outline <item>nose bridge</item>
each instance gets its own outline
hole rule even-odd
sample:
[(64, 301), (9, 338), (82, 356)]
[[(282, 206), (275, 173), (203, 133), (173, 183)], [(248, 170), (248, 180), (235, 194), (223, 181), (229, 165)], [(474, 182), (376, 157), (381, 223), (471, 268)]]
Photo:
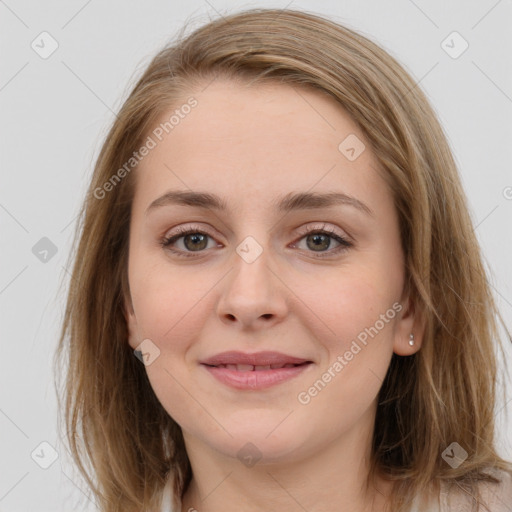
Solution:
[(286, 300), (278, 280), (274, 274), (272, 252), (267, 241), (268, 237), (257, 236), (261, 241), (257, 240), (255, 236), (248, 235), (236, 246), (232, 261), (232, 271), (222, 290), (222, 295), (219, 303), (218, 312), (221, 317), (233, 321), (237, 321), (247, 326), (262, 319), (272, 319), (276, 320), (283, 317), (286, 311)]
[(256, 301), (261, 302), (266, 300), (269, 294), (272, 280), (272, 273), (269, 266), (272, 260), (268, 243), (259, 236), (261, 243), (253, 236), (249, 235), (244, 238), (236, 247), (233, 257), (233, 273), (228, 292), (232, 293), (241, 300), (245, 299), (252, 302)]

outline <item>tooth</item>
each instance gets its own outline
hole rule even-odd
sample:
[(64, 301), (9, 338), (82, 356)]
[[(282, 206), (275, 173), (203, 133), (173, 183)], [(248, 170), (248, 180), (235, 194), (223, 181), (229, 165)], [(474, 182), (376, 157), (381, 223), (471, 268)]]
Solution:
[(290, 368), (296, 366), (296, 365), (289, 363), (291, 364), (286, 364), (285, 363), (284, 368)]
[(283, 367), (283, 365), (281, 364), (274, 364), (269, 366), (271, 367), (269, 368), (274, 369), (278, 369)]
[(240, 364), (239, 365), (235, 365), (237, 370), (240, 371), (253, 371), (254, 369), (254, 365)]
[(233, 364), (228, 364), (224, 365), (221, 365), (227, 369), (233, 370), (237, 370), (237, 365)]
[(255, 370), (268, 370), (270, 369), (270, 365), (257, 365), (256, 367), (255, 365)]

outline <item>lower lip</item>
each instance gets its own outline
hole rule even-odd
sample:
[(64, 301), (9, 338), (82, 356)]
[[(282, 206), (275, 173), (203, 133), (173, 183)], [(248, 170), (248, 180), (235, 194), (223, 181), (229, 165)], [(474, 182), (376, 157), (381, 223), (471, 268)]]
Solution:
[(223, 383), (234, 388), (242, 390), (256, 390), (268, 388), (293, 378), (307, 370), (313, 363), (309, 363), (293, 367), (265, 370), (241, 371), (204, 365), (202, 365), (206, 370), (218, 380)]

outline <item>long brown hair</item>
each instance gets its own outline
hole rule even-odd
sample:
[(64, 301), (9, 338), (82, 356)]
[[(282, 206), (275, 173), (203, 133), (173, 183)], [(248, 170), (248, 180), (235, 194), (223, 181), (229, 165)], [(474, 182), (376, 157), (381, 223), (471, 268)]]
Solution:
[[(254, 9), (212, 21), (164, 48), (154, 57), (118, 113), (100, 153), (76, 231), (72, 275), (56, 361), (62, 359), (68, 373), (62, 390), (67, 439), (78, 467), (93, 490), (103, 512), (152, 510), (158, 508), (163, 486), (170, 477), (177, 504), (192, 478), (180, 426), (169, 416), (155, 396), (142, 365), (129, 346), (124, 304), (129, 294), (127, 278), (128, 237), (136, 166), (126, 167), (162, 112), (217, 76), (246, 81), (284, 83), (323, 91), (335, 98), (361, 128), (385, 173), (398, 213), (405, 261), (406, 285), (426, 321), (422, 349), (410, 358), (394, 355), (379, 395), (373, 443), (372, 471), (378, 469), (394, 481), (393, 510), (407, 511), (412, 498), (443, 480), (478, 494), (477, 483), (482, 480), (496, 481), (485, 470), (489, 468), (510, 469), (510, 465), (496, 454), (494, 435), (494, 410), (496, 389), (496, 362), (493, 343), (499, 339), (496, 319), (501, 318), (494, 302), (458, 173), (443, 130), (419, 86), (388, 53), (360, 34), (316, 15), (290, 10)], [(468, 452), (468, 458), (457, 468), (450, 467), (440, 455), (454, 440)]]

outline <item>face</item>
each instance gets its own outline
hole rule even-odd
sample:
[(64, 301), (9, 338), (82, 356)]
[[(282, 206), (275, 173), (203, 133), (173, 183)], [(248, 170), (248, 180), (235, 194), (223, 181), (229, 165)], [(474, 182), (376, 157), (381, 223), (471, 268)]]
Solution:
[[(229, 457), (236, 457), (252, 443), (264, 461), (292, 461), (316, 452), (351, 433), (372, 427), (377, 396), (393, 352), (407, 356), (419, 348), (408, 346), (409, 334), (414, 331), (413, 313), (403, 292), (404, 266), (397, 216), (391, 195), (368, 144), (358, 127), (334, 100), (321, 93), (282, 85), (246, 86), (218, 79), (193, 96), (198, 103), (157, 143), (137, 168), (130, 234), (128, 275), (132, 302), (127, 306), (131, 348), (136, 349), (144, 339), (149, 381), (162, 405), (182, 428), (188, 449), (201, 444)], [(215, 195), (219, 204), (199, 203), (191, 194)], [(169, 192), (192, 193), (180, 201)], [(258, 358), (261, 352), (274, 352), (274, 359)], [(162, 114), (162, 123), (169, 119), (176, 107)], [(227, 360), (221, 353), (234, 351), (241, 353)], [(295, 201), (296, 194), (314, 194)], [(337, 194), (326, 201), (325, 194)]]

